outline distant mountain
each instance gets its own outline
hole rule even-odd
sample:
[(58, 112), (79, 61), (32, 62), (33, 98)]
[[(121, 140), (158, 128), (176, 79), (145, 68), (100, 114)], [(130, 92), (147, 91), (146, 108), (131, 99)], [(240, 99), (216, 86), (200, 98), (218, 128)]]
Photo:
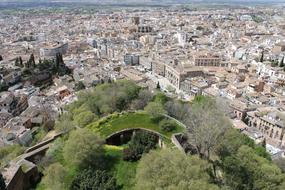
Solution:
[(158, 5), (181, 4), (191, 3), (216, 4), (231, 4), (235, 5), (246, 4), (258, 4), (263, 3), (261, 4), (285, 3), (285, 0), (0, 0), (0, 8), (7, 8), (30, 7), (55, 7), (67, 5), (74, 5), (78, 6), (86, 4), (113, 5), (131, 5), (129, 6), (136, 5)]
[(108, 4), (112, 4), (123, 3), (121, 4), (130, 3), (142, 4), (145, 3), (156, 3), (154, 4), (161, 3), (161, 4), (168, 3), (191, 3), (195, 2), (206, 3), (236, 3), (240, 2), (245, 3), (263, 3), (284, 2), (285, 4), (285, 0), (0, 0), (1, 3), (18, 3), (35, 2), (40, 3), (38, 2), (47, 3), (67, 2), (72, 2), (81, 3), (79, 2), (88, 3), (93, 3)]

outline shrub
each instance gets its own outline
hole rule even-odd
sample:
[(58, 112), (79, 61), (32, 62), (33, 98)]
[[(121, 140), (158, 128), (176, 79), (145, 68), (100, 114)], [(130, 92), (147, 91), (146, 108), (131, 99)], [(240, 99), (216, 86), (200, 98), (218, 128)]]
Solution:
[(175, 130), (176, 128), (176, 122), (173, 121), (168, 119), (162, 119), (164, 120), (160, 121), (159, 126), (160, 129), (165, 132), (171, 132)]
[(78, 190), (87, 189), (85, 190), (91, 189), (118, 190), (119, 188), (116, 183), (116, 179), (110, 174), (105, 171), (97, 170), (95, 172), (92, 168), (84, 170), (77, 175), (73, 181), (70, 189), (73, 190)]
[(129, 143), (129, 147), (123, 150), (123, 159), (126, 161), (136, 161), (140, 159), (142, 157), (143, 153), (148, 153), (150, 150), (155, 148), (157, 143), (157, 136), (149, 132), (141, 131), (139, 131), (134, 135)]
[(129, 148), (125, 148), (123, 151), (123, 160), (128, 161), (134, 161), (138, 160), (138, 155), (136, 154), (134, 149)]

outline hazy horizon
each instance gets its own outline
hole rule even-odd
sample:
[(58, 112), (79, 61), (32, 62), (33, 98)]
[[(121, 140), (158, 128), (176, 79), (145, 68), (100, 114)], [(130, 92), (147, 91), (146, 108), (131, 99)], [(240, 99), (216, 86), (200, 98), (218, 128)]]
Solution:
[(262, 2), (265, 3), (271, 3), (278, 2), (282, 3), (283, 1), (285, 4), (285, 0), (102, 0), (104, 1), (100, 0), (0, 0), (1, 3), (16, 3), (35, 2), (40, 2), (45, 3), (52, 2), (50, 3), (64, 2), (68, 3), (69, 2), (75, 2), (80, 3), (80, 2), (84, 3), (88, 2), (89, 3), (102, 3), (100, 4), (109, 3), (170, 3), (168, 2), (177, 3), (189, 3), (193, 2), (202, 3), (227, 3), (236, 2), (253, 3), (257, 2), (258, 3)]

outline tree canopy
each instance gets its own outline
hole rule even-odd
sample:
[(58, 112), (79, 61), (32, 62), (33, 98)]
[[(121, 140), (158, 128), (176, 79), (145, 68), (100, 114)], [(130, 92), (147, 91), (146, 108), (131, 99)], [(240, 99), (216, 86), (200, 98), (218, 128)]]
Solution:
[(63, 156), (65, 160), (68, 164), (70, 164), (81, 167), (89, 167), (91, 166), (95, 168), (97, 167), (99, 168), (102, 166), (100, 162), (102, 158), (103, 154), (103, 150), (102, 146), (103, 142), (100, 137), (95, 134), (84, 128), (85, 129), (78, 129), (76, 130), (71, 132), (70, 135), (63, 148)]
[(58, 163), (53, 163), (55, 164), (51, 164), (47, 169), (44, 174), (43, 183), (48, 190), (61, 190), (65, 189), (65, 185), (64, 183), (67, 172), (65, 168), (60, 164)]
[(94, 170), (89, 168), (84, 170), (77, 175), (73, 181), (70, 189), (73, 190), (96, 190), (94, 189), (103, 190), (119, 190), (119, 188), (116, 183), (116, 179), (110, 174), (106, 171), (96, 170), (95, 172)]
[(187, 117), (184, 122), (186, 123), (190, 143), (196, 148), (198, 153), (199, 153), (200, 157), (204, 157), (210, 159), (211, 152), (212, 152), (220, 139), (226, 131), (228, 129), (232, 126), (231, 125), (228, 120), (225, 116), (222, 111), (220, 111), (216, 105), (215, 100), (208, 98), (204, 98), (196, 101), (192, 104), (190, 109), (188, 110)]
[(280, 190), (285, 188), (285, 176), (277, 166), (273, 164), (268, 160), (262, 157), (257, 155), (253, 149), (245, 145), (243, 145), (238, 149), (237, 153), (232, 155), (225, 158), (223, 162), (223, 168), (225, 176), (225, 183), (233, 189), (236, 190), (250, 190), (254, 189), (259, 190)]
[(156, 118), (160, 117), (165, 114), (166, 114), (166, 112), (163, 107), (161, 103), (157, 102), (151, 102), (145, 107), (145, 111), (155, 119)]
[(177, 150), (173, 150), (165, 149), (158, 151), (152, 151), (144, 156), (141, 160), (137, 168), (136, 183), (135, 189), (140, 190), (146, 190), (144, 189), (153, 190), (159, 189), (170, 190), (180, 189), (187, 190), (191, 190), (195, 189), (204, 190), (213, 190), (220, 189), (215, 185), (210, 183), (210, 176), (206, 173), (209, 166), (206, 161), (202, 160), (195, 156), (188, 156)]
[[(98, 116), (100, 116), (118, 111), (119, 112), (130, 108), (132, 101), (137, 98), (139, 94), (141, 89), (131, 81), (122, 80), (114, 83), (108, 83), (97, 86), (92, 90), (79, 94), (79, 100), (70, 106), (69, 105), (69, 109), (74, 116), (83, 111), (90, 111)], [(77, 110), (80, 109), (80, 111)]]

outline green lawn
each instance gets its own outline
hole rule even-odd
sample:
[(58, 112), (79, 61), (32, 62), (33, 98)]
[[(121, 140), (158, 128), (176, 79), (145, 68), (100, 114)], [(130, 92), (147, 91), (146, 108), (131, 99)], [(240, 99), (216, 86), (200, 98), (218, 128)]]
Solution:
[(106, 156), (107, 156), (112, 159), (110, 159), (112, 167), (110, 169), (111, 171), (114, 175), (117, 181), (118, 185), (122, 186), (122, 190), (126, 190), (133, 189), (135, 182), (136, 170), (138, 162), (131, 162), (123, 161), (122, 157), (122, 153), (123, 147), (113, 146), (109, 145), (105, 145)]
[(126, 129), (138, 128), (142, 128), (152, 130), (157, 132), (161, 134), (166, 140), (170, 140), (172, 135), (172, 134), (184, 131), (182, 127), (177, 125), (177, 127), (175, 131), (171, 132), (165, 132), (159, 129), (158, 123), (152, 121), (150, 116), (147, 114), (143, 112), (138, 112), (136, 113), (126, 113), (117, 117), (108, 119), (107, 121), (102, 124), (98, 125), (98, 122), (95, 123), (88, 126), (92, 131), (98, 132), (104, 137), (106, 137), (116, 132)]

